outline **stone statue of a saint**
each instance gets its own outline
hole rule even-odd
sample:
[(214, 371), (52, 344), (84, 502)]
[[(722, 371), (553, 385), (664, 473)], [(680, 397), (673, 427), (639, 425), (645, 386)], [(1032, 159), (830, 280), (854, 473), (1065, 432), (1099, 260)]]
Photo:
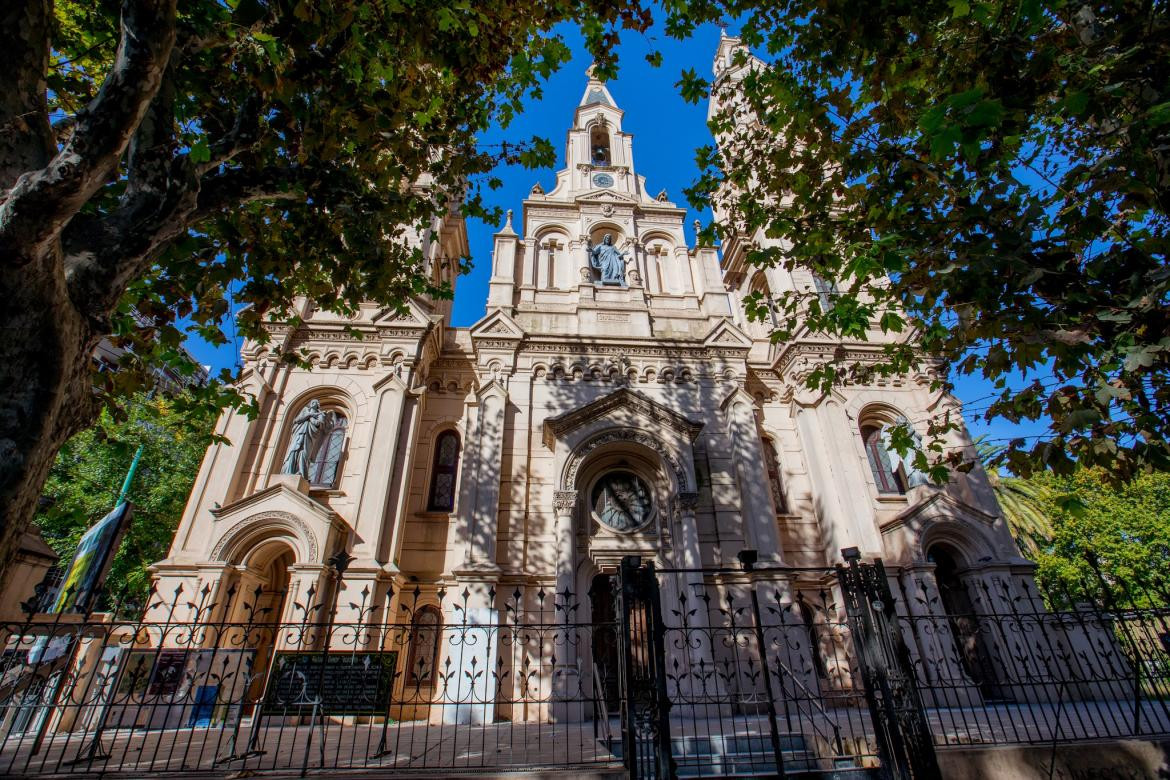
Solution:
[(298, 474), (305, 479), (309, 480), (309, 468), (313, 457), (328, 427), (328, 414), (322, 410), (317, 400), (312, 400), (294, 420), (292, 434), (287, 455), (281, 469), (282, 474)]
[(601, 244), (595, 246), (590, 242), (588, 247), (590, 266), (600, 272), (600, 280), (603, 285), (613, 285), (626, 286), (625, 274), (626, 260), (620, 251), (613, 244), (612, 234), (606, 233)]

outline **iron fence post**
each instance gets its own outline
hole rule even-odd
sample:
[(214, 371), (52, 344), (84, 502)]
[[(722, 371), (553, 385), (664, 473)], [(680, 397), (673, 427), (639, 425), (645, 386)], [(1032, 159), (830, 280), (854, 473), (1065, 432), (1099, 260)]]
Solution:
[(762, 617), (754, 579), (751, 575), (757, 558), (757, 550), (743, 549), (737, 556), (749, 578), (748, 582), (756, 640), (759, 651), (763, 678), (766, 691), (771, 744), (773, 749), (777, 774), (783, 777), (785, 772), (778, 726), (774, 692), (768, 660), (762, 623)]

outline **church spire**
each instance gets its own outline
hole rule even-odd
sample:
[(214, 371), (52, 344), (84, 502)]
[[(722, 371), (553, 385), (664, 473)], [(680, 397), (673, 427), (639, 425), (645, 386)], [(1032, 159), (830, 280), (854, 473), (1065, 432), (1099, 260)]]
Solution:
[(592, 63), (586, 70), (587, 82), (585, 91), (579, 104), (579, 108), (597, 104), (616, 108), (616, 104), (604, 83), (596, 74), (596, 63)]

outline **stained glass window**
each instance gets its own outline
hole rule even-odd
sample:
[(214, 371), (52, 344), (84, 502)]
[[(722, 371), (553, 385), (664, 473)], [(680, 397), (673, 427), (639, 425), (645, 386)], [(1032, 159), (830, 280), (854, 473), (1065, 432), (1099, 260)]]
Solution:
[(907, 491), (901, 472), (895, 470), (891, 461), (882, 428), (875, 426), (863, 428), (862, 433), (865, 449), (871, 470), (880, 493), (887, 494), (903, 494)]
[(456, 483), (460, 444), (458, 434), (453, 431), (446, 431), (438, 437), (435, 447), (431, 486), (428, 504), (428, 511), (450, 511), (454, 508)]
[(314, 456), (309, 469), (310, 482), (313, 487), (332, 488), (336, 486), (339, 467), (344, 450), (347, 421), (344, 416), (336, 412), (330, 412), (328, 416), (328, 432), (323, 439)]

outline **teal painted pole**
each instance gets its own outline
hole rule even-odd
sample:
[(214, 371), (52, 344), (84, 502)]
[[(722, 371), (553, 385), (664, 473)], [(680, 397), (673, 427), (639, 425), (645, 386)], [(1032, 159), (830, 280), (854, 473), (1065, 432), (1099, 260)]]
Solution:
[(117, 505), (125, 503), (128, 495), (131, 484), (139, 464), (140, 459), (143, 453), (144, 447), (140, 444), (137, 449), (127, 474), (120, 490)]

